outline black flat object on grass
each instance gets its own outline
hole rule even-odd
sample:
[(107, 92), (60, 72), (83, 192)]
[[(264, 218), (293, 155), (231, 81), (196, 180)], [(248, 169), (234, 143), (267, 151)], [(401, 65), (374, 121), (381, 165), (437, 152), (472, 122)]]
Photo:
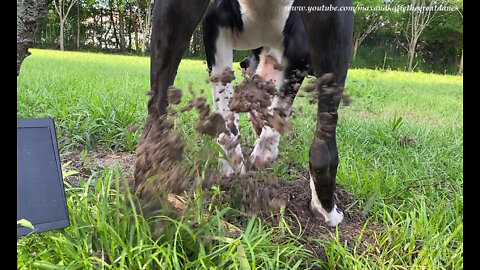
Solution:
[[(24, 218), (33, 224), (34, 228), (33, 232), (37, 233), (67, 227), (69, 226), (69, 221), (62, 176), (61, 166), (54, 123), (53, 119), (49, 118), (37, 118), (33, 119), (17, 119), (17, 221)], [(17, 225), (17, 237), (25, 235), (33, 231), (29, 228)]]

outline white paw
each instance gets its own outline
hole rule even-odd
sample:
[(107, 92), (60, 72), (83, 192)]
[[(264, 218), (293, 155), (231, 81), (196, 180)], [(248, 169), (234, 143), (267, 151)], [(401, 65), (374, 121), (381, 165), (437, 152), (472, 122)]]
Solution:
[(258, 168), (263, 168), (269, 163), (276, 159), (278, 155), (278, 147), (280, 139), (280, 133), (279, 133), (270, 127), (266, 126), (265, 125), (260, 136), (255, 144), (254, 150), (252, 152), (250, 158), (252, 165)]
[(222, 176), (230, 176), (235, 173), (244, 174), (246, 173), (246, 169), (244, 163), (244, 157), (242, 153), (241, 147), (239, 143), (239, 136), (234, 136), (233, 134), (227, 135), (225, 133), (221, 133), (217, 141), (224, 151), (228, 159), (228, 161), (221, 157), (219, 160), (221, 167)]
[(222, 176), (226, 177), (230, 177), (231, 175), (235, 173), (235, 171), (225, 159), (221, 158), (220, 157), (219, 161), (221, 168), (221, 172)]
[(310, 204), (311, 211), (312, 211), (317, 214), (321, 214), (324, 219), (326, 224), (332, 227), (336, 226), (343, 221), (344, 216), (342, 212), (338, 210), (336, 205), (334, 205), (334, 207), (331, 212), (326, 212), (326, 210), (320, 205), (318, 205), (312, 200)]
[(342, 212), (338, 210), (336, 205), (334, 205), (334, 209), (329, 213), (327, 218), (325, 218), (328, 225), (334, 227), (336, 226), (343, 221), (344, 216)]
[(229, 177), (234, 174), (238, 174), (242, 175), (246, 174), (246, 168), (243, 159), (238, 163), (233, 165), (233, 168), (231, 164), (231, 163), (222, 158), (220, 158), (219, 161), (221, 168), (221, 170), (222, 176)]
[(310, 210), (316, 214), (320, 214), (324, 219), (327, 224), (328, 225), (334, 227), (336, 226), (343, 221), (344, 216), (342, 212), (338, 210), (338, 209), (335, 203), (333, 209), (329, 212), (326, 211), (323, 207), (319, 200), (317, 195), (312, 177), (310, 177), (310, 185), (312, 193), (312, 199), (310, 205)]

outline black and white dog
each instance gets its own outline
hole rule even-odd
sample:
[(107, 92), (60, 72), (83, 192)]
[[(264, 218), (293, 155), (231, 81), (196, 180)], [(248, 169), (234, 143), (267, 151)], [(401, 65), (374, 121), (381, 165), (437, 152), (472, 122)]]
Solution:
[[(188, 46), (192, 34), (203, 17), (204, 39), (208, 67), (211, 76), (219, 75), (227, 68), (232, 68), (233, 58), (233, 50), (254, 50), (248, 67), (264, 79), (273, 81), (282, 95), (275, 96), (269, 109), (272, 113), (278, 107), (289, 116), (291, 106), (299, 88), (294, 85), (302, 82), (305, 75), (312, 69), (318, 78), (327, 73), (334, 73), (334, 83), (340, 86), (344, 85), (350, 58), (353, 28), (353, 11), (341, 11), (342, 7), (352, 7), (352, 0), (217, 0), (212, 3), (208, 0), (156, 0), (154, 5), (151, 44), (151, 89), (153, 94), (149, 104), (149, 113), (160, 115), (166, 114), (168, 104), (167, 89), (173, 82), (181, 59)], [(343, 214), (337, 210), (333, 197), (338, 161), (335, 131), (339, 100), (330, 95), (319, 90), (317, 129), (309, 153), (310, 185), (312, 193), (311, 210), (323, 216), (328, 225), (335, 226), (343, 220)], [(249, 159), (254, 163), (269, 163), (277, 157), (280, 133), (266, 124), (259, 133), (259, 136)], [(214, 110), (222, 115), (229, 127), (233, 125), (238, 130), (238, 115), (231, 120), (228, 102), (233, 95), (233, 88), (231, 84), (211, 82), (214, 102)], [(245, 172), (245, 167), (243, 161), (232, 166), (224, 160), (222, 171), (225, 175)], [(236, 139), (238, 132), (221, 133), (217, 142), (223, 147), (222, 142)], [(239, 156), (244, 160), (240, 145), (230, 150), (224, 147), (228, 158), (233, 155)], [(329, 11), (308, 11), (307, 7), (329, 7)], [(305, 11), (291, 11), (291, 6), (295, 6)]]

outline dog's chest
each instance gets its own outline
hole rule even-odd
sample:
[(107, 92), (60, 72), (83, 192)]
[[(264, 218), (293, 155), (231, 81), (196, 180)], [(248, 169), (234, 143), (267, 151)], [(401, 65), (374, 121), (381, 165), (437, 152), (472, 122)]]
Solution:
[(292, 5), (293, 0), (238, 0), (243, 23), (243, 31), (237, 35), (233, 35), (233, 44), (236, 49), (253, 49), (264, 46), (279, 47), (283, 42), (283, 30), (289, 15), (289, 11), (288, 7)]

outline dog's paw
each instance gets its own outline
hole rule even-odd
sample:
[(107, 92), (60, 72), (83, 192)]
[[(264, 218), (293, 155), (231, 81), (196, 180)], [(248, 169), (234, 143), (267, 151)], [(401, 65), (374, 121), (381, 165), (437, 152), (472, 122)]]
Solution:
[(334, 227), (341, 223), (343, 220), (344, 216), (342, 212), (338, 210), (336, 205), (334, 205), (334, 207), (331, 212), (327, 212), (322, 206), (317, 204), (312, 200), (310, 204), (310, 211), (316, 215), (324, 218), (326, 224), (332, 227)]
[(316, 192), (314, 183), (312, 177), (310, 177), (310, 186), (312, 194), (312, 198), (310, 204), (310, 211), (316, 215), (319, 216), (323, 217), (323, 218), (327, 224), (328, 225), (334, 227), (336, 226), (343, 221), (344, 216), (342, 212), (338, 210), (336, 204), (334, 204), (332, 210), (329, 212), (326, 211), (319, 200)]
[(278, 147), (280, 139), (280, 133), (279, 133), (270, 127), (264, 127), (260, 136), (255, 144), (254, 150), (252, 152), (250, 156), (250, 161), (253, 166), (258, 169), (261, 169), (277, 158), (278, 154)]
[(219, 160), (221, 175), (224, 177), (229, 177), (235, 173), (235, 170), (231, 167), (229, 162), (222, 158), (219, 159)]

